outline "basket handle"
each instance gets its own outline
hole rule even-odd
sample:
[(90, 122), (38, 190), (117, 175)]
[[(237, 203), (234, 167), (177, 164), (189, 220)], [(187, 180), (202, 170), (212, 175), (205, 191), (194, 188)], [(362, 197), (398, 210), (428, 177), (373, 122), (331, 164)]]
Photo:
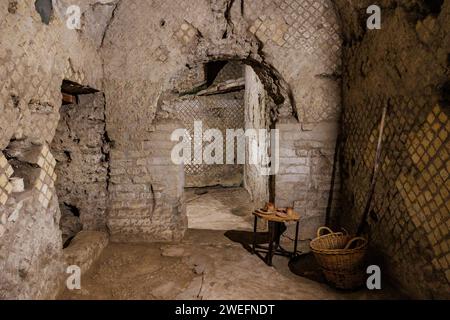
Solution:
[(344, 250), (348, 250), (354, 242), (359, 241), (363, 241), (364, 245), (367, 241), (365, 238), (361, 237), (356, 237), (352, 239), (347, 243), (347, 244), (344, 249)]
[(317, 232), (317, 237), (321, 237), (323, 235), (321, 234), (323, 230), (328, 231), (329, 234), (333, 234), (334, 233), (330, 228), (323, 226), (324, 227), (320, 227)]

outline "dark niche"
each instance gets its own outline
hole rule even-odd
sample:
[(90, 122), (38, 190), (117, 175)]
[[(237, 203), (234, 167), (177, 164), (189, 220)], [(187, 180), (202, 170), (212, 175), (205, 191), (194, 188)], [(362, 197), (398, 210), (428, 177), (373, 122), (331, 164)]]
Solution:
[(36, 0), (35, 3), (35, 8), (41, 17), (42, 22), (48, 25), (50, 22), (52, 15), (53, 11), (53, 7), (52, 0)]

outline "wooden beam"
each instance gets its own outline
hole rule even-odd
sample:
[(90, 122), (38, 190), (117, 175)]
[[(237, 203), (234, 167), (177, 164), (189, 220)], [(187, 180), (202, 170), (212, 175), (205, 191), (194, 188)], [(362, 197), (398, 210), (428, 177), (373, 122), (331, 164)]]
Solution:
[(221, 94), (231, 92), (239, 91), (245, 89), (245, 78), (238, 78), (240, 79), (235, 79), (226, 81), (218, 84), (216, 84), (208, 88), (197, 93), (197, 96), (203, 96)]
[(62, 93), (62, 104), (65, 105), (71, 104), (75, 104), (77, 103), (77, 99), (76, 96), (64, 93)]
[(93, 88), (86, 86), (81, 85), (77, 83), (67, 80), (63, 80), (63, 82), (61, 88), (61, 92), (66, 93), (72, 95), (77, 95), (90, 94), (94, 93), (99, 92), (99, 91)]

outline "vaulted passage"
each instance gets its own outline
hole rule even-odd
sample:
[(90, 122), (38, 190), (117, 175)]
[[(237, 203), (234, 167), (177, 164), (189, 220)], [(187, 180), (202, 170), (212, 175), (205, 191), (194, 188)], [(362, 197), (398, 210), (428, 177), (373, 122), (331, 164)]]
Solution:
[[(450, 299), (450, 113), (449, 109), (450, 1), (385, 1), (379, 6), (368, 0), (206, 0), (135, 0), (33, 1), (1, 1), (0, 6), (0, 268), (0, 299), (400, 299)], [(331, 237), (339, 240), (339, 254), (357, 254), (346, 266), (320, 259)], [(373, 270), (382, 282), (381, 289), (367, 286), (367, 270)], [(66, 282), (68, 274), (82, 274), (81, 288)]]

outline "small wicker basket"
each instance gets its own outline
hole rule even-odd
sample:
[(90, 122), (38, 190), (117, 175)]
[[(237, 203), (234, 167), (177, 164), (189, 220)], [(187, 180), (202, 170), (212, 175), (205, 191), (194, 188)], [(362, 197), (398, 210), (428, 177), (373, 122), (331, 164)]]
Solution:
[[(317, 233), (317, 238), (311, 241), (310, 246), (319, 265), (324, 269), (330, 271), (335, 271), (339, 272), (356, 270), (360, 268), (364, 261), (367, 249), (368, 242), (365, 238), (359, 237), (353, 238), (346, 233), (340, 232), (336, 233), (326, 227), (320, 227)], [(326, 230), (329, 234), (322, 235), (322, 231)], [(353, 244), (356, 247), (352, 248)]]

